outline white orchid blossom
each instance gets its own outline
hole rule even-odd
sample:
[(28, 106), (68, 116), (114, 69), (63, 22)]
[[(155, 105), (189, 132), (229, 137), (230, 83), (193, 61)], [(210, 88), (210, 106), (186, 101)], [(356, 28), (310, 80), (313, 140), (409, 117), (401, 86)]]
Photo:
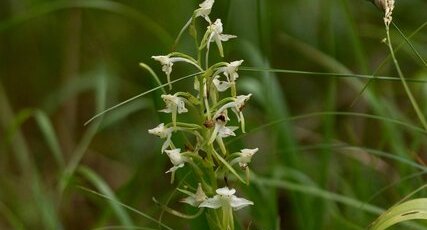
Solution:
[[(181, 200), (181, 202), (189, 204), (194, 207), (197, 207), (204, 201), (208, 198), (204, 192), (202, 188), (201, 183), (199, 183), (198, 186), (196, 193), (192, 194), (194, 193), (187, 192), (189, 196)], [(180, 191), (182, 191), (181, 189)]]
[(184, 167), (185, 162), (186, 162), (190, 159), (181, 155), (183, 154), (179, 152), (182, 150), (178, 148), (177, 149), (167, 150), (165, 150), (166, 153), (170, 159), (170, 160), (173, 165), (166, 173), (171, 173), (171, 183), (173, 183), (174, 179), (175, 171), (179, 169), (180, 168)]
[(223, 92), (227, 90), (227, 89), (231, 87), (231, 85), (229, 81), (223, 81), (219, 80), (220, 76), (218, 75), (216, 75), (212, 81), (214, 85), (219, 92)]
[(161, 95), (161, 96), (164, 101), (166, 105), (166, 108), (161, 110), (159, 110), (159, 112), (170, 113), (172, 114), (172, 121), (175, 128), (176, 126), (176, 117), (177, 113), (179, 114), (183, 113), (188, 112), (188, 110), (185, 106), (186, 99), (185, 98), (174, 95), (166, 94), (168, 95)]
[(227, 103), (218, 109), (214, 117), (216, 117), (221, 113), (226, 110), (230, 108), (235, 114), (236, 115), (238, 120), (241, 124), (242, 133), (243, 132), (245, 132), (245, 126), (244, 117), (242, 111), (245, 105), (245, 102), (250, 99), (250, 98), (252, 94), (247, 94), (249, 95), (240, 95), (235, 98), (234, 97), (234, 101)]
[(214, 0), (206, 0), (200, 4), (199, 5), (200, 8), (197, 9), (193, 12), (195, 13), (195, 17), (203, 17), (210, 25), (211, 23), (211, 19), (210, 21), (209, 15), (211, 12), (212, 7), (214, 3)]
[(199, 206), (199, 207), (203, 207), (215, 209), (223, 207), (224, 208), (228, 208), (230, 207), (234, 209), (234, 210), (238, 210), (247, 206), (255, 204), (253, 202), (246, 199), (237, 197), (234, 195), (236, 191), (235, 189), (229, 189), (228, 187), (224, 187), (216, 190), (217, 195), (211, 198), (209, 198), (202, 202)]
[(247, 165), (251, 162), (253, 155), (260, 149), (256, 148), (254, 149), (243, 149), (238, 153), (239, 155), (237, 158), (233, 159), (230, 163), (230, 165), (235, 165), (233, 164), (239, 163), (239, 166), (246, 169)]
[[(238, 61), (234, 61), (230, 63), (229, 63), (224, 67), (219, 68), (215, 73), (214, 76), (213, 83), (219, 92), (222, 92), (226, 90), (231, 87), (239, 76), (237, 72), (238, 71), (238, 67), (243, 63), (243, 59)], [(227, 81), (223, 81), (219, 80), (220, 76), (217, 74), (221, 74), (219, 73), (223, 73), (227, 79)]]
[(170, 77), (172, 70), (173, 64), (177, 62), (186, 62), (191, 64), (195, 66), (199, 69), (201, 69), (195, 62), (187, 58), (180, 56), (174, 56), (171, 54), (167, 54), (169, 55), (152, 56), (153, 59), (157, 61), (159, 61), (162, 66), (162, 71), (166, 73), (167, 79), (168, 85), (169, 83), (169, 88), (171, 89), (171, 83)]
[[(232, 38), (236, 38), (238, 36), (233, 35), (223, 34), (223, 25), (221, 21), (221, 19), (217, 19), (214, 23), (208, 26), (207, 29), (206, 34), (204, 39), (208, 39), (204, 42), (206, 42), (207, 49), (209, 52), (210, 44), (211, 42), (215, 42), (217, 46), (220, 53), (221, 58), (222, 57), (224, 56), (223, 51), (222, 43), (223, 41), (227, 41)], [(205, 44), (202, 44), (202, 48), (203, 46)]]
[(213, 143), (215, 139), (216, 139), (221, 142), (222, 138), (224, 138), (229, 136), (233, 136), (237, 135), (233, 132), (239, 128), (235, 126), (231, 126), (227, 127), (226, 124), (230, 119), (229, 119), (227, 114), (227, 110), (226, 110), (214, 117), (215, 122), (215, 126), (210, 138), (209, 143)]
[(180, 168), (184, 166), (184, 163), (189, 159), (186, 157), (182, 156), (180, 152), (182, 150), (178, 148), (177, 149), (167, 150), (165, 150), (166, 153), (170, 159), (170, 160), (174, 166), (167, 171), (166, 173), (174, 172), (175, 171)]
[(185, 106), (185, 99), (181, 97), (174, 95), (166, 94), (168, 95), (161, 95), (161, 96), (164, 101), (166, 105), (166, 108), (162, 110), (159, 111), (161, 112), (170, 113), (174, 113), (178, 112), (179, 114), (183, 113), (188, 112), (188, 111)]
[(163, 122), (156, 127), (148, 130), (149, 133), (160, 137), (162, 139), (166, 139), (162, 146), (161, 151), (162, 154), (166, 149), (167, 148), (172, 145), (173, 147), (173, 144), (171, 140), (173, 129), (172, 127), (166, 128)]

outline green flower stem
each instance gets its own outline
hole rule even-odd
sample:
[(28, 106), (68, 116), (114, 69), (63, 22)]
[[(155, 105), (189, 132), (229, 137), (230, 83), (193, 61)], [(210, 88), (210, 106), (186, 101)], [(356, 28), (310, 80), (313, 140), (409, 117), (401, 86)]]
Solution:
[(427, 130), (427, 123), (423, 113), (421, 111), (418, 104), (409, 88), (396, 58), (394, 52), (391, 42), (389, 30), (389, 26), (387, 24), (386, 27), (387, 42), (391, 55), (393, 61), (404, 88), (415, 111), (424, 129)]
[(224, 143), (222, 139), (223, 138), (216, 138), (216, 140), (217, 142), (220, 147), (222, 153), (225, 157), (227, 155), (227, 151)]
[(235, 82), (232, 82), (231, 85), (231, 94), (233, 98), (234, 96), (234, 99), (237, 95)]
[(232, 207), (229, 205), (225, 205), (227, 206), (222, 207), (222, 221), (223, 229), (228, 230), (234, 230), (234, 221)]

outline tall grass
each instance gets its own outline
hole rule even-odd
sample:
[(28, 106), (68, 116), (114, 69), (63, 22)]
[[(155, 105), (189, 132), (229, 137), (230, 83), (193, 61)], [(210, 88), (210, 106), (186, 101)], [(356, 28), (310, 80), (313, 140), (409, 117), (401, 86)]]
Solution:
[[(225, 51), (230, 58), (243, 58), (245, 67), (240, 68), (240, 90), (244, 93), (253, 93), (253, 99), (246, 110), (247, 134), (226, 143), (232, 150), (254, 144), (261, 149), (251, 165), (253, 182), (242, 189), (255, 204), (236, 217), (252, 216), (252, 220), (239, 222), (238, 229), (365, 229), (369, 226), (379, 228), (416, 217), (425, 217), (424, 202), (427, 194), (424, 189), (426, 168), (426, 131), (421, 122), (427, 111), (425, 102), (427, 74), (425, 61), (427, 57), (426, 15), (427, 3), (421, 0), (396, 1), (389, 39), (402, 73), (400, 79), (387, 46), (380, 41), (386, 36), (381, 13), (369, 1), (321, 0), (284, 1), (240, 0), (217, 0), (212, 15), (226, 19), (225, 30), (240, 38), (227, 44)], [(151, 71), (146, 66), (155, 66), (150, 56), (172, 51), (174, 39), (198, 3), (194, 1), (126, 1), (94, 0), (80, 1), (6, 0), (0, 2), (0, 178), (0, 229), (204, 229), (206, 222), (202, 216), (192, 220), (177, 217), (164, 210), (166, 205), (186, 215), (193, 215), (197, 210), (180, 206), (176, 188), (164, 173), (170, 166), (158, 152), (160, 142), (146, 131), (165, 119), (155, 111), (162, 106), (158, 98), (166, 82), (156, 67)], [(190, 89), (192, 69), (176, 66), (174, 87)], [(184, 33), (179, 49), (195, 53), (191, 38)], [(407, 229), (427, 229), (426, 222), (412, 220), (409, 224), (398, 226)], [(185, 172), (177, 172), (177, 179), (185, 177)], [(106, 110), (86, 125), (85, 121)], [(410, 209), (421, 205), (419, 212), (415, 213)], [(391, 207), (379, 221), (373, 221)]]

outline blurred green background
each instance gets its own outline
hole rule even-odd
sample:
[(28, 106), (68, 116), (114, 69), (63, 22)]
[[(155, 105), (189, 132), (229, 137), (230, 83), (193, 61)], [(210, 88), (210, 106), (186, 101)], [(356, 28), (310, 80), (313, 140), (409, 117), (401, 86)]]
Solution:
[[(172, 52), (173, 41), (200, 1), (94, 0), (1, 0), (0, 8), (0, 229), (91, 229), (107, 227), (118, 229), (161, 229), (161, 222), (173, 229), (207, 229), (203, 216), (193, 220), (181, 219), (165, 212), (152, 201), (152, 197), (173, 208), (189, 214), (196, 212), (179, 204), (180, 194), (176, 194), (177, 183), (171, 184), (165, 172), (171, 163), (160, 151), (161, 141), (146, 131), (167, 119), (155, 112), (163, 106), (157, 90), (110, 112), (84, 127), (83, 123), (97, 113), (157, 86), (148, 72), (139, 66), (140, 61), (150, 65), (165, 83), (160, 65), (149, 57)], [(240, 186), (240, 194), (255, 202), (255, 206), (237, 212), (238, 229), (365, 229), (380, 213), (425, 184), (426, 132), (421, 126), (395, 71), (387, 46), (380, 41), (386, 36), (381, 13), (371, 2), (361, 0), (216, 0), (211, 18), (222, 18), (225, 33), (237, 35), (238, 39), (225, 43), (226, 61), (245, 59), (238, 83), (239, 92), (254, 94), (245, 111), (248, 133), (228, 141), (231, 149), (260, 148), (251, 165), (254, 174), (250, 186)], [(424, 60), (427, 56), (426, 0), (397, 0), (393, 20), (402, 32), (391, 26), (392, 41), (398, 60), (423, 113), (427, 115), (427, 67)], [(186, 33), (176, 50), (193, 55), (195, 51), (191, 37)], [(192, 69), (177, 65), (174, 69), (173, 79), (191, 74)], [(192, 80), (182, 80), (174, 88), (192, 91)], [(421, 221), (412, 227), (422, 230), (426, 223)], [(119, 201), (141, 212), (136, 212), (119, 205)], [(423, 189), (413, 197), (426, 196)], [(367, 80), (374, 74), (384, 78)], [(107, 198), (95, 194), (87, 189), (104, 194)], [(407, 44), (402, 34), (408, 38), (413, 48)], [(186, 173), (178, 172), (178, 180)]]

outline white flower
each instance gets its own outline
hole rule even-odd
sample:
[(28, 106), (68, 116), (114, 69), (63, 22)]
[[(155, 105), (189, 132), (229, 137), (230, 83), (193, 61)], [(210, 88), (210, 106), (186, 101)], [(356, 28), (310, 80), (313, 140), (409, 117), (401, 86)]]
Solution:
[(161, 152), (163, 153), (167, 147), (169, 147), (172, 143), (171, 139), (173, 128), (171, 127), (166, 129), (163, 122), (156, 127), (148, 130), (149, 133), (160, 137), (162, 139), (166, 139), (162, 146)]
[(234, 163), (239, 163), (239, 166), (243, 168), (246, 168), (247, 166), (251, 161), (253, 156), (259, 149), (257, 148), (253, 149), (242, 149), (239, 154), (239, 157), (236, 158), (231, 161), (230, 164), (231, 165), (236, 164)]
[(170, 113), (174, 113), (178, 112), (180, 114), (188, 111), (185, 106), (185, 100), (184, 98), (173, 95), (167, 94), (169, 95), (161, 95), (161, 96), (164, 101), (166, 105), (166, 108), (162, 110), (159, 111), (161, 112)]
[[(236, 80), (239, 76), (237, 72), (238, 68), (243, 62), (243, 60), (238, 60), (240, 61), (234, 61), (230, 63), (229, 63), (224, 67), (219, 68), (215, 74), (214, 73), (215, 76), (213, 80), (213, 82), (218, 91), (222, 92), (228, 89)], [(216, 75), (220, 73), (222, 73), (226, 76), (227, 80), (228, 81), (220, 81), (219, 79), (220, 75)]]
[(235, 98), (234, 101), (227, 103), (224, 105), (217, 111), (215, 116), (217, 116), (224, 111), (229, 108), (231, 108), (233, 112), (237, 115), (238, 119), (240, 119), (240, 116), (237, 114), (240, 113), (244, 107), (246, 101), (250, 98), (252, 94), (247, 94), (249, 95), (240, 95)]
[(174, 172), (178, 169), (184, 166), (184, 163), (189, 159), (186, 157), (182, 156), (180, 152), (182, 150), (178, 148), (177, 149), (167, 150), (165, 150), (166, 153), (170, 159), (170, 160), (174, 166), (167, 171), (166, 173)]
[(255, 204), (253, 202), (243, 198), (238, 198), (233, 194), (237, 191), (234, 189), (229, 189), (228, 187), (224, 187), (216, 190), (217, 196), (216, 194), (213, 198), (209, 198), (202, 202), (199, 206), (200, 207), (204, 207), (216, 209), (222, 207), (231, 207), (235, 210), (238, 210), (244, 207)]
[(392, 13), (394, 8), (394, 4), (395, 4), (394, 0), (386, 0), (382, 1), (385, 2), (384, 5), (385, 16), (384, 17), (384, 21), (387, 26), (389, 26), (392, 20)]
[(219, 68), (224, 72), (225, 76), (230, 80), (228, 81), (235, 81), (238, 77), (237, 71), (239, 66), (243, 63), (243, 60), (238, 60), (240, 61), (234, 61), (230, 63), (228, 63), (225, 67)]
[(239, 128), (235, 126), (231, 126), (227, 127), (225, 126), (227, 122), (229, 119), (227, 115), (227, 110), (226, 110), (214, 117), (215, 122), (215, 126), (210, 138), (209, 143), (213, 143), (214, 140), (219, 138), (220, 139), (230, 136), (234, 136), (237, 135), (233, 132)]
[(244, 117), (242, 111), (245, 105), (245, 102), (250, 98), (252, 94), (247, 94), (249, 95), (240, 95), (235, 98), (234, 97), (234, 101), (227, 103), (217, 110), (214, 117), (216, 117), (221, 113), (229, 108), (234, 112), (237, 117), (238, 120), (241, 124), (242, 132), (245, 132), (245, 126)]
[(223, 81), (219, 80), (220, 76), (218, 75), (216, 75), (213, 80), (214, 81), (212, 81), (216, 88), (219, 92), (223, 92), (227, 90), (227, 89), (231, 87), (231, 85), (229, 81)]
[(166, 95), (161, 95), (161, 96), (165, 103), (166, 104), (166, 108), (159, 111), (162, 112), (167, 113), (171, 113), (172, 115), (172, 122), (174, 126), (175, 128), (176, 126), (176, 117), (177, 113), (181, 114), (182, 113), (188, 112), (188, 111), (185, 106), (185, 103), (186, 99), (173, 95), (168, 94)]
[(233, 35), (223, 34), (223, 26), (221, 20), (222, 19), (217, 19), (212, 25), (208, 26), (207, 30), (208, 38), (206, 42), (207, 48), (209, 51), (210, 44), (211, 42), (215, 42), (219, 50), (221, 58), (222, 56), (223, 58), (223, 52), (222, 41), (227, 41), (232, 38), (236, 38), (238, 36)]
[(181, 202), (189, 204), (192, 206), (197, 207), (204, 201), (208, 198), (207, 197), (202, 188), (201, 184), (199, 182), (197, 190), (195, 194), (190, 193), (189, 196), (181, 200)]
[(170, 57), (173, 55), (169, 54), (168, 55), (161, 56), (163, 55), (157, 56), (152, 56), (153, 59), (160, 62), (162, 66), (162, 71), (166, 73), (167, 77), (167, 81), (169, 84), (169, 85), (171, 89), (170, 80), (170, 75), (172, 71), (172, 67), (175, 62), (186, 62), (191, 64), (197, 67), (198, 68), (200, 68), (197, 64), (190, 60), (186, 58), (182, 57)]
[(196, 9), (195, 12), (195, 17), (200, 17), (200, 16), (204, 18), (210, 25), (211, 23), (211, 21), (209, 17), (208, 17), (211, 12), (212, 7), (214, 3), (214, 0), (206, 0), (200, 4), (199, 5), (200, 8)]

